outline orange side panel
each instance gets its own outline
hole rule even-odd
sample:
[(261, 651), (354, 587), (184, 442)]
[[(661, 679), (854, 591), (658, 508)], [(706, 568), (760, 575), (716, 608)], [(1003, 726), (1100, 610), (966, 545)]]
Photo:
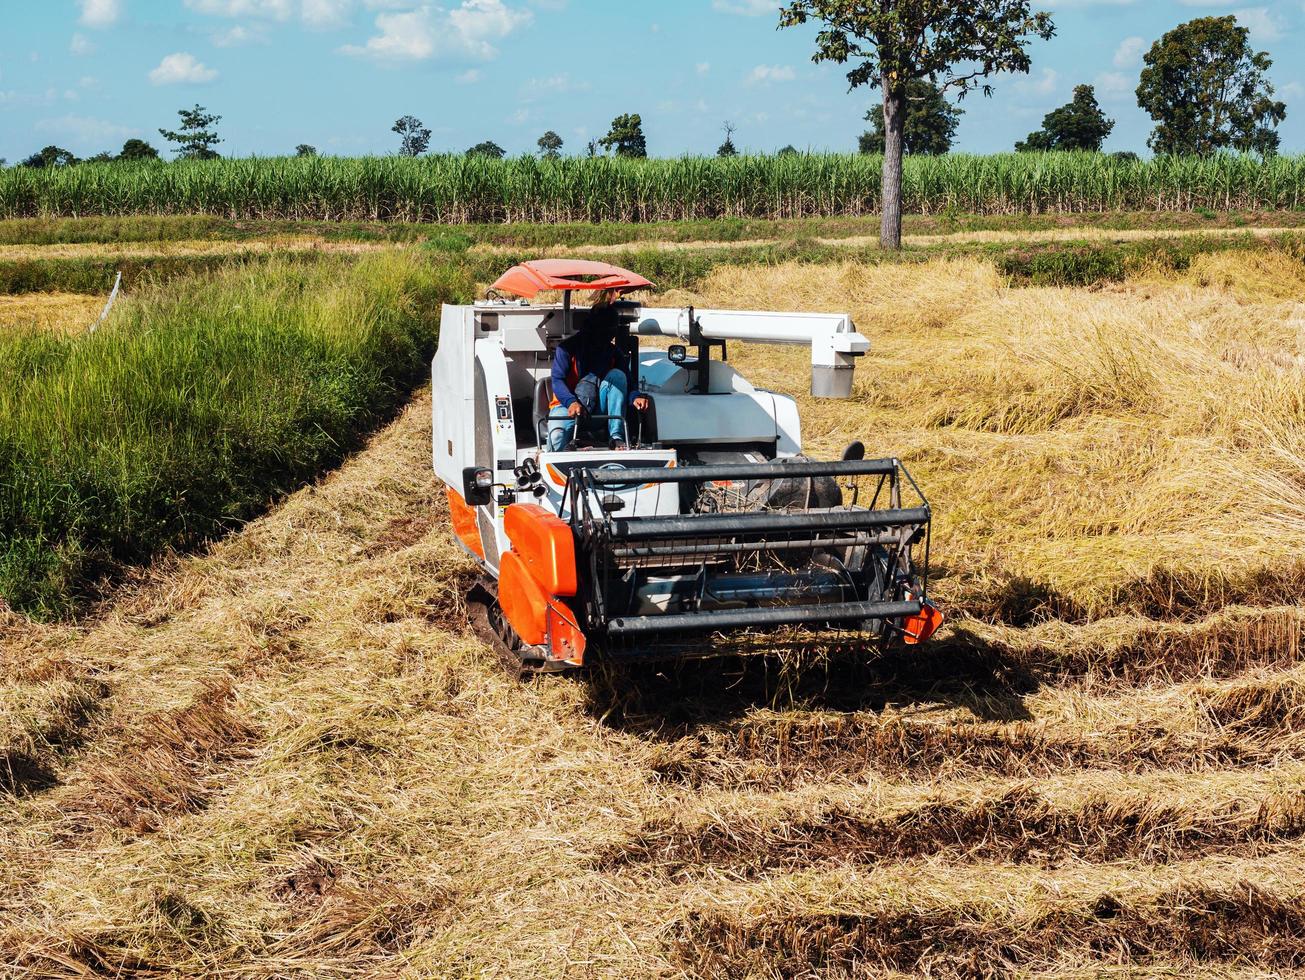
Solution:
[(507, 551), (502, 556), (499, 571), (499, 601), (502, 612), (513, 628), (526, 644), (536, 646), (544, 644), (547, 639), (549, 605), (551, 598), (534, 578), (522, 558), (514, 551)]
[(903, 624), (905, 635), (904, 642), (909, 645), (915, 645), (927, 642), (944, 622), (945, 617), (941, 610), (926, 601), (922, 610), (918, 615), (907, 618)]
[(516, 504), (508, 507), (504, 519), (504, 526), (514, 551), (518, 554), (542, 588), (551, 596), (575, 596), (578, 589), (574, 538), (570, 525), (537, 504)]
[(455, 532), (463, 544), (474, 554), (483, 560), (485, 555), (476, 514), (474, 509), (467, 505), (463, 497), (449, 486), (447, 490), (448, 503)]
[(583, 666), (586, 646), (586, 638), (575, 620), (574, 613), (557, 599), (550, 601), (547, 619), (551, 646), (551, 654), (553, 658), (575, 666)]

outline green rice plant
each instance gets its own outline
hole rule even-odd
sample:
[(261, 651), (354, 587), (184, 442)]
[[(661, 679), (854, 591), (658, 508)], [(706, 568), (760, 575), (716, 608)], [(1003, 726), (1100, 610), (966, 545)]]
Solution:
[(121, 306), (107, 326), (92, 335), (66, 337), (33, 331), (0, 333), (0, 595), (15, 608), (40, 616), (65, 615), (92, 591), (97, 578), (171, 548), (192, 546), (239, 523), (340, 460), (425, 377), (442, 300), (467, 300), (471, 285), (458, 270), (424, 264), (414, 255), (388, 254), (353, 260), (334, 258), (311, 264), (276, 261), (149, 288)]
[[(474, 223), (640, 222), (762, 218), (849, 217), (873, 214), (880, 205), (881, 158), (851, 154), (792, 154), (788, 155), (634, 160), (610, 158), (544, 160), (528, 157), (500, 160), (476, 157), (259, 158), (169, 163), (95, 164), (43, 169), (11, 168), (0, 172), (0, 218), (192, 214), (238, 219)], [(1261, 158), (1232, 155), (1125, 160), (1089, 153), (912, 156), (905, 161), (903, 194), (905, 211), (921, 214), (982, 214), (1088, 213), (1105, 211), (1290, 210), (1305, 206), (1305, 156)]]

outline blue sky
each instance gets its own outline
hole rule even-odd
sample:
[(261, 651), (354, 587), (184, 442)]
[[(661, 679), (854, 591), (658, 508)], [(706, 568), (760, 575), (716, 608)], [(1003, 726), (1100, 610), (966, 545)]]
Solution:
[[(540, 133), (554, 128), (577, 153), (621, 112), (641, 112), (653, 155), (715, 151), (724, 119), (735, 123), (740, 148), (771, 151), (791, 142), (800, 148), (851, 150), (876, 93), (865, 88), (850, 94), (839, 68), (810, 64), (813, 30), (775, 31), (777, 0), (116, 0), (0, 0), (0, 155), (11, 163), (52, 142), (85, 156), (139, 135), (162, 147), (156, 129), (176, 124), (176, 109), (198, 102), (222, 115), (223, 155), (284, 154), (303, 141), (341, 155), (392, 152), (398, 139), (388, 130), (398, 115), (415, 114), (433, 130), (432, 149), (459, 151), (488, 138), (514, 153), (532, 150)], [(1075, 84), (1089, 81), (1118, 125), (1106, 149), (1143, 150), (1151, 126), (1132, 97), (1143, 53), (1166, 29), (1195, 16), (1235, 12), (1275, 62), (1271, 76), (1290, 112), (1282, 131), (1284, 152), (1305, 152), (1305, 0), (1227, 3), (1216, 0), (1043, 0), (1056, 17), (1058, 37), (1034, 44), (1031, 75), (998, 78), (993, 99), (967, 98), (957, 149), (978, 152), (1003, 151), (1038, 126), (1044, 113), (1068, 100)]]

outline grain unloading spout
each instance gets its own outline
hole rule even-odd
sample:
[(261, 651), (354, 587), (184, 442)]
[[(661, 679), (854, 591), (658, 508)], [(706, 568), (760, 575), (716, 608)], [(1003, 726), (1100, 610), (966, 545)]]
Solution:
[(844, 314), (794, 313), (772, 312), (644, 308), (636, 329), (641, 336), (662, 336), (691, 343), (735, 340), (749, 342), (811, 346), (811, 394), (818, 398), (848, 398), (851, 393), (856, 359), (869, 352), (869, 340), (858, 333), (850, 317)]

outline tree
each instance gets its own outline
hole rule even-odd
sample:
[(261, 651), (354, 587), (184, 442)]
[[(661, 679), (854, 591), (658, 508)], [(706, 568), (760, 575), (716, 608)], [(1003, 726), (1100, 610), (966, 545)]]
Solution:
[(103, 163), (114, 162), (118, 159), (111, 151), (102, 151), (88, 158), (81, 162), (94, 163)]
[(316, 147), (309, 144), (300, 144), (296, 146), (296, 156), (300, 158), (312, 158), (318, 156), (318, 152)]
[(881, 243), (884, 248), (901, 249), (901, 185), (908, 84), (915, 79), (929, 79), (939, 90), (956, 89), (960, 97), (979, 87), (988, 96), (992, 90), (984, 79), (996, 72), (1027, 72), (1031, 64), (1026, 45), (1032, 36), (1048, 39), (1055, 34), (1050, 13), (1031, 11), (1029, 0), (978, 0), (964, 4), (935, 0), (793, 0), (780, 10), (780, 28), (804, 25), (811, 19), (823, 25), (816, 38), (815, 62), (854, 63), (846, 75), (851, 89), (867, 84), (881, 88), (885, 134)]
[(536, 142), (541, 156), (546, 159), (557, 159), (564, 144), (563, 140), (556, 132), (549, 130)]
[(431, 131), (423, 126), (422, 121), (411, 115), (406, 115), (396, 120), (391, 132), (398, 134), (401, 139), (399, 154), (406, 157), (416, 157), (425, 153), (430, 145)]
[(591, 159), (597, 156), (598, 146), (598, 142), (595, 140), (590, 140), (587, 144), (587, 156)]
[(1104, 115), (1097, 101), (1093, 85), (1077, 85), (1074, 90), (1072, 101), (1048, 113), (1044, 118), (1041, 129), (1030, 134), (1026, 140), (1016, 143), (1015, 148), (1017, 152), (1063, 150), (1079, 150), (1099, 152), (1104, 142), (1114, 128), (1115, 122)]
[(736, 127), (729, 121), (724, 121), (722, 128), (725, 133), (725, 140), (720, 146), (717, 151), (717, 156), (722, 158), (735, 156), (739, 153), (732, 140), (732, 135), (736, 131)]
[[(950, 103), (941, 90), (926, 79), (914, 79), (906, 85), (906, 104), (902, 138), (904, 153), (908, 155), (941, 155), (950, 151), (963, 109)], [(859, 151), (866, 154), (881, 154), (885, 152), (886, 139), (883, 107), (881, 103), (870, 110), (865, 118), (873, 123), (873, 130), (863, 133), (859, 139)]]
[(137, 138), (131, 138), (126, 141), (117, 157), (121, 161), (152, 160), (159, 160), (159, 153), (152, 145), (145, 141)]
[(466, 155), (470, 157), (481, 156), (493, 159), (501, 159), (506, 155), (506, 151), (497, 144), (491, 141), (484, 141), (473, 146), (466, 151)]
[(1183, 24), (1161, 37), (1144, 57), (1145, 64), (1136, 93), (1139, 105), (1158, 123), (1148, 143), (1157, 153), (1207, 155), (1224, 148), (1268, 154), (1276, 153), (1280, 139), (1275, 127), (1286, 118), (1286, 106), (1272, 98), (1274, 89), (1265, 76), (1272, 63), (1266, 52), (1254, 52), (1249, 43), (1249, 30), (1238, 25), (1234, 15), (1198, 18)]
[(22, 161), (19, 166), (36, 169), (53, 168), (70, 166), (79, 162), (78, 158), (70, 151), (54, 145), (49, 145)]
[(642, 129), (641, 114), (624, 114), (614, 119), (608, 134), (598, 141), (598, 145), (609, 151), (614, 149), (616, 157), (643, 158), (647, 157), (646, 141)]
[(179, 131), (159, 129), (159, 133), (168, 141), (177, 144), (173, 152), (181, 159), (208, 160), (220, 157), (212, 147), (222, 141), (212, 128), (223, 117), (209, 113), (207, 109), (196, 104), (192, 109), (177, 110), (182, 123)]
[(785, 146), (778, 151), (777, 155), (781, 156), (794, 155), (798, 155), (799, 151), (792, 145), (790, 144)]

